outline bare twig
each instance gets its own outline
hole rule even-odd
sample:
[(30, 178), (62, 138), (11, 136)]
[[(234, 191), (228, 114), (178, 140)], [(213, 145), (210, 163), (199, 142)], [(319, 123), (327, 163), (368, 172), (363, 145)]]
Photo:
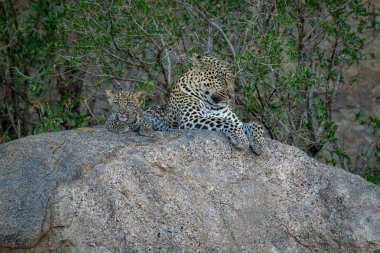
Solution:
[(109, 18), (110, 22), (110, 31), (111, 39), (113, 44), (116, 49), (116, 50), (126, 52), (127, 54), (129, 53), (128, 50), (126, 50), (119, 48), (119, 47), (116, 42), (114, 37), (114, 33), (113, 22), (112, 17), (110, 13), (108, 13)]
[(225, 40), (229, 46), (234, 59), (236, 56), (236, 54), (235, 49), (228, 37), (221, 27), (221, 26), (217, 24), (213, 21), (211, 21), (210, 24), (216, 28), (218, 29), (218, 30), (222, 35)]
[(359, 172), (360, 175), (364, 175), (366, 171), (367, 171), (369, 166), (371, 162), (374, 158), (375, 157), (374, 154), (378, 145), (380, 145), (380, 134), (378, 134), (378, 135), (375, 139), (370, 147), (367, 152), (368, 155), (364, 158), (363, 165)]
[(20, 132), (20, 131), (17, 127), (14, 119), (14, 115), (12, 114), (8, 104), (6, 102), (6, 106), (8, 117), (15, 132), (16, 134), (17, 132), (17, 138), (20, 138), (21, 137)]
[[(160, 50), (158, 55), (157, 60), (159, 64), (163, 71), (164, 77), (165, 75), (166, 86), (169, 88), (171, 84), (172, 80), (172, 66), (170, 56), (167, 45), (164, 40), (162, 33), (160, 36), (160, 40), (162, 45), (162, 50)], [(161, 59), (160, 60), (162, 54), (161, 53), (162, 51), (166, 54), (161, 58), (166, 59), (166, 69), (165, 66), (162, 64)], [(154, 21), (156, 28), (158, 28), (158, 26), (156, 22), (155, 23)]]
[(119, 61), (129, 65), (136, 66), (138, 67), (139, 66), (141, 65), (134, 63), (136, 62), (129, 61), (116, 55), (112, 53), (108, 50), (105, 48), (101, 49), (107, 54), (111, 56)]
[(212, 27), (210, 23), (209, 22), (208, 29), (208, 37), (206, 47), (206, 54), (211, 54), (213, 45), (212, 29)]
[(99, 121), (93, 113), (89, 106), (87, 102), (87, 99), (84, 99), (85, 104), (90, 113), (95, 120), (96, 120), (97, 124), (101, 124), (100, 123)]

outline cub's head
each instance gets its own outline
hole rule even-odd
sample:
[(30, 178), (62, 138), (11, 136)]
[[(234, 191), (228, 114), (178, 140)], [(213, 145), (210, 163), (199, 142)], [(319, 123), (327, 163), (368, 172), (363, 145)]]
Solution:
[(120, 121), (127, 123), (133, 123), (137, 121), (139, 116), (140, 110), (139, 106), (143, 103), (144, 98), (144, 94), (141, 92), (137, 92), (135, 93), (123, 91), (115, 93), (114, 91), (110, 90), (106, 90), (107, 97), (109, 102), (111, 106), (111, 113)]

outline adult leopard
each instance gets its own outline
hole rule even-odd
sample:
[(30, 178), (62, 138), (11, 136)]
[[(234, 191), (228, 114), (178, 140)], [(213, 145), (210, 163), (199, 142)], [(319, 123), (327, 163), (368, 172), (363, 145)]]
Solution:
[(219, 131), (225, 133), (232, 143), (237, 147), (242, 149), (250, 147), (257, 154), (261, 154), (264, 146), (263, 130), (261, 126), (253, 122), (243, 123), (231, 109), (229, 105), (229, 90), (234, 81), (234, 75), (227, 65), (215, 58), (195, 55), (193, 58), (193, 67), (184, 74), (173, 86), (169, 99), (168, 105), (162, 110), (157, 110), (150, 113), (156, 113), (158, 118), (168, 126), (173, 128), (188, 129), (204, 129), (214, 131)]

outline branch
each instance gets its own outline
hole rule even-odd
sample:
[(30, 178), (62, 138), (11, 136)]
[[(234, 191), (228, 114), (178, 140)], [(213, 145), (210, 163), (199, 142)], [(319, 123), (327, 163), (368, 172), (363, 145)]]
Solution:
[(99, 120), (96, 118), (89, 106), (87, 102), (87, 99), (84, 99), (85, 104), (87, 108), (92, 116), (96, 121), (98, 125), (100, 124)]
[(336, 38), (334, 43), (333, 50), (331, 56), (329, 60), (329, 63), (327, 71), (327, 78), (325, 86), (325, 93), (326, 107), (327, 105), (326, 109), (328, 113), (329, 120), (332, 120), (332, 111), (331, 113), (332, 107), (332, 98), (333, 97), (329, 96), (329, 85), (328, 83), (330, 79), (330, 74), (333, 67), (335, 57), (338, 44), (338, 39)]
[[(167, 85), (165, 86), (170, 87), (172, 80), (171, 81), (172, 72), (172, 68), (170, 56), (169, 52), (167, 48), (167, 45), (164, 40), (162, 34), (160, 34), (160, 37), (161, 43), (163, 47), (159, 52), (157, 61), (161, 68), (162, 68), (165, 79)], [(167, 64), (166, 68), (167, 70), (166, 72), (165, 67), (160, 60), (162, 53), (163, 50), (165, 52), (165, 56), (162, 58), (166, 58), (167, 60)], [(154, 22), (157, 29), (158, 29), (158, 26), (156, 22)]]
[(206, 54), (211, 54), (212, 50), (213, 42), (212, 32), (212, 28), (209, 22), (208, 29), (208, 36), (206, 50)]
[[(375, 140), (370, 147), (367, 152), (368, 154), (366, 158), (365, 156), (363, 163), (364, 163), (360, 171), (360, 175), (365, 175), (363, 174), (367, 171), (371, 161), (375, 158), (374, 153), (376, 152), (376, 148), (379, 144), (380, 146), (380, 133), (376, 138)], [(369, 159), (367, 158), (370, 157)]]
[(213, 21), (211, 21), (210, 24), (214, 26), (214, 27), (218, 29), (218, 30), (222, 35), (225, 40), (229, 46), (232, 53), (234, 60), (236, 56), (236, 54), (235, 50), (231, 42), (228, 38), (228, 37), (220, 26)]
[[(206, 14), (202, 11), (191, 5), (185, 1), (182, 1), (188, 8), (190, 12), (191, 12), (200, 20), (213, 26), (218, 29), (218, 30), (226, 41), (229, 46), (231, 51), (234, 58), (236, 57), (236, 51), (228, 37), (221, 27), (221, 26), (216, 23), (208, 18)], [(209, 14), (208, 12), (209, 16), (212, 16)]]
[(156, 61), (157, 63), (160, 67), (164, 76), (165, 82), (168, 86), (169, 85), (168, 76), (168, 75), (166, 71), (165, 67), (162, 62), (161, 60), (161, 56), (164, 49), (165, 49), (165, 45), (163, 48), (159, 49), (159, 50), (156, 55)]
[(114, 38), (113, 22), (112, 17), (110, 13), (108, 13), (109, 18), (110, 22), (110, 33), (112, 41), (113, 44), (116, 49), (116, 50), (125, 52), (125, 53), (129, 54), (129, 51), (128, 50), (120, 49), (116, 43), (115, 39)]
[(8, 117), (14, 130), (17, 135), (17, 138), (21, 138), (20, 131), (17, 127), (14, 120), (14, 115), (11, 113), (8, 103), (6, 103), (6, 106)]

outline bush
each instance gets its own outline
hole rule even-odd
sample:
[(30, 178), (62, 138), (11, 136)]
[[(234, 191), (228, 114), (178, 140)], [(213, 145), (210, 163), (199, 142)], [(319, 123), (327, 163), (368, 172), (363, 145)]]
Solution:
[(78, 70), (66, 68), (55, 53), (60, 49), (62, 42), (66, 41), (67, 34), (62, 32), (59, 25), (66, 13), (65, 1), (55, 1), (54, 5), (50, 1), (41, 0), (30, 3), (6, 1), (0, 5), (0, 33), (1, 41), (0, 62), (1, 80), (0, 95), (1, 104), (0, 111), (0, 140), (5, 141), (36, 133), (69, 129), (85, 125), (89, 118), (86, 113), (79, 111), (81, 96), (82, 83), (74, 79), (71, 73)]

